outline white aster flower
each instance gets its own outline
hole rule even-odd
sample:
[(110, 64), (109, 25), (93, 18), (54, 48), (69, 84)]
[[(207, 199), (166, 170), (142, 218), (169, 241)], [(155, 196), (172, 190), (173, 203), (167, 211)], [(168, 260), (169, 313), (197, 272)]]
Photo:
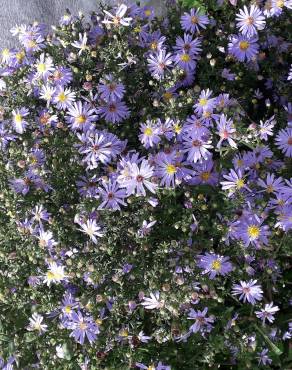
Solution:
[(59, 266), (56, 262), (53, 262), (49, 263), (49, 268), (44, 278), (44, 283), (48, 283), (47, 284), (49, 287), (51, 283), (59, 283), (67, 278), (67, 274), (66, 276), (64, 269), (64, 266), (60, 265)]
[(159, 309), (163, 307), (164, 306), (164, 302), (162, 299), (161, 301), (159, 300), (160, 296), (160, 294), (157, 290), (155, 293), (150, 293), (150, 298), (146, 297), (143, 298), (144, 302), (141, 303), (145, 308), (150, 310), (153, 309)]
[(114, 15), (109, 12), (104, 10), (104, 14), (105, 13), (107, 17), (104, 19), (102, 23), (107, 24), (112, 24), (116, 26), (122, 25), (125, 26), (129, 26), (131, 21), (132, 21), (132, 18), (128, 17), (124, 17), (127, 11), (127, 7), (125, 4), (121, 4), (117, 10), (115, 15)]
[(32, 317), (29, 320), (29, 324), (27, 328), (28, 331), (38, 331), (39, 333), (40, 334), (46, 331), (47, 330), (47, 326), (46, 324), (42, 324), (43, 320), (43, 316), (40, 315), (36, 313), (33, 313)]

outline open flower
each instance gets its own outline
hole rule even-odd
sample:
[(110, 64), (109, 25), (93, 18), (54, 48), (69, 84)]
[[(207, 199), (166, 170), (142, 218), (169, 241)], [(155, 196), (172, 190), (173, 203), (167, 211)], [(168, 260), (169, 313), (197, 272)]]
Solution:
[(114, 15), (109, 12), (105, 10), (104, 11), (105, 15), (106, 13), (106, 17), (102, 22), (102, 23), (107, 24), (113, 24), (114, 26), (118, 26), (122, 25), (125, 26), (129, 26), (132, 20), (132, 18), (130, 17), (125, 17), (125, 15), (128, 9), (126, 5), (122, 3), (116, 11), (115, 15)]
[(244, 301), (245, 303), (246, 301), (254, 305), (257, 301), (261, 301), (263, 296), (263, 292), (260, 285), (257, 285), (257, 280), (251, 280), (247, 282), (243, 281), (240, 281), (240, 284), (234, 284), (233, 286), (232, 295), (239, 295), (239, 299)]

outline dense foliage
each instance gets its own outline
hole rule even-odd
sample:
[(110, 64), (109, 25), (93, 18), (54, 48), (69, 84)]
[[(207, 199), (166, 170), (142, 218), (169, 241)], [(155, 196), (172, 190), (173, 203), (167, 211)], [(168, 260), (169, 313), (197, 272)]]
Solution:
[(288, 340), (292, 337), (291, 310), (292, 148), (291, 59), (291, 36), (289, 32), (291, 1), (186, 0), (181, 3), (166, 1), (164, 17), (156, 17), (152, 8), (133, 5), (111, 8), (102, 5), (87, 22), (83, 15), (64, 14), (59, 25), (51, 29), (41, 24), (15, 26), (11, 32), (20, 39), (20, 50), (1, 50), (0, 77), (0, 356), (0, 369), (158, 369), (257, 369), (263, 367), (277, 369), (291, 369), (292, 355)]

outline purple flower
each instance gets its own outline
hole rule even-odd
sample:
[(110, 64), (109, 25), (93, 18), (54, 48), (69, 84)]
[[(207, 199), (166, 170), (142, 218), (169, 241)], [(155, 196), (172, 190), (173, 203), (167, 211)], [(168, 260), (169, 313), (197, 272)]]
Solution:
[(232, 264), (229, 261), (229, 257), (226, 257), (210, 253), (205, 253), (205, 255), (199, 255), (198, 258), (198, 266), (203, 269), (204, 269), (203, 274), (208, 274), (210, 278), (210, 279), (214, 279), (217, 275), (220, 275), (225, 276), (226, 275), (233, 270)]
[(81, 176), (79, 180), (76, 181), (76, 186), (77, 184), (79, 194), (85, 197), (92, 198), (96, 197), (98, 193), (97, 184), (98, 180), (95, 174), (93, 177), (88, 178), (85, 176)]
[(220, 139), (217, 145), (217, 148), (220, 148), (223, 141), (227, 140), (229, 144), (231, 147), (236, 149), (238, 147), (233, 139), (233, 135), (235, 134), (236, 130), (231, 119), (227, 120), (227, 117), (223, 114), (220, 115), (220, 120), (217, 124), (217, 130), (219, 131), (215, 132), (220, 136)]
[(276, 123), (275, 118), (273, 115), (271, 118), (264, 122), (260, 121), (260, 127), (259, 131), (260, 135), (260, 139), (263, 140), (267, 141), (268, 140), (268, 136), (273, 136), (273, 132), (272, 130)]
[(32, 216), (33, 214), (32, 220), (36, 221), (41, 224), (42, 224), (42, 221), (49, 221), (50, 215), (47, 211), (43, 206), (44, 205), (39, 205), (41, 206), (36, 206), (31, 212)]
[(120, 205), (126, 206), (126, 202), (125, 204), (124, 199), (126, 196), (126, 192), (125, 190), (120, 188), (117, 182), (113, 181), (115, 182), (103, 182), (102, 187), (99, 187), (98, 190), (99, 193), (102, 198), (102, 202), (99, 206), (98, 209), (106, 209), (121, 210)]
[(157, 185), (150, 181), (153, 175), (154, 171), (152, 166), (150, 166), (147, 160), (143, 160), (139, 167), (137, 163), (128, 163), (128, 173), (125, 177), (125, 174), (121, 174), (118, 178), (118, 183), (119, 181), (121, 187), (125, 187), (127, 191), (127, 195), (135, 194), (140, 195), (146, 196), (146, 192), (144, 186), (151, 192), (155, 193)]
[(70, 68), (69, 68), (62, 66), (57, 66), (54, 71), (52, 77), (55, 84), (55, 85), (60, 86), (65, 86), (69, 84), (72, 80), (73, 78), (73, 74)]
[(245, 183), (245, 180), (243, 176), (242, 172), (239, 168), (236, 173), (236, 170), (231, 169), (228, 175), (223, 175), (224, 179), (229, 180), (227, 181), (222, 181), (220, 184), (222, 185), (222, 189), (225, 190), (229, 190), (232, 195), (236, 190), (240, 190), (245, 189), (249, 190), (249, 189)]
[(198, 102), (192, 107), (195, 109), (195, 112), (201, 115), (202, 114), (206, 111), (211, 111), (215, 108), (216, 104), (216, 100), (215, 98), (211, 98), (212, 92), (212, 91), (208, 89), (206, 90), (202, 90), (200, 94)]
[(222, 71), (221, 76), (229, 81), (234, 81), (236, 76), (234, 73), (230, 72), (231, 71), (227, 68), (224, 68)]
[(240, 295), (238, 300), (243, 300), (244, 304), (247, 301), (253, 305), (257, 302), (255, 301), (261, 301), (263, 296), (263, 292), (260, 285), (257, 285), (257, 280), (251, 280), (247, 282), (243, 281), (240, 281), (240, 284), (234, 284), (232, 288), (232, 295)]
[(193, 56), (190, 54), (185, 52), (176, 53), (173, 59), (176, 65), (180, 68), (187, 71), (191, 71), (195, 70), (196, 66), (196, 63)]
[(257, 357), (259, 361), (258, 362), (259, 365), (265, 365), (263, 366), (270, 365), (272, 362), (272, 360), (268, 357), (267, 352), (268, 354), (268, 349), (263, 349), (262, 351), (257, 353), (258, 355), (258, 357)]
[(285, 130), (283, 129), (279, 131), (279, 132), (275, 139), (277, 147), (280, 149), (281, 149), (285, 156), (290, 157), (292, 157), (292, 128), (288, 128)]
[(202, 51), (201, 46), (201, 40), (202, 39), (198, 38), (193, 39), (193, 36), (186, 33), (184, 33), (184, 37), (177, 37), (176, 40), (176, 45), (174, 46), (174, 50), (179, 53), (186, 53), (194, 57), (198, 55)]
[(282, 189), (283, 185), (284, 185), (283, 180), (281, 177), (277, 178), (276, 179), (274, 174), (272, 174), (268, 173), (265, 181), (261, 179), (258, 180), (258, 185), (263, 188), (264, 188), (264, 192), (265, 191), (269, 194), (273, 193), (278, 192)]
[(113, 123), (119, 123), (123, 121), (125, 119), (129, 117), (130, 113), (129, 109), (123, 101), (121, 101), (115, 100), (117, 101), (106, 102), (102, 105), (97, 108), (97, 113), (108, 122)]
[(193, 165), (194, 170), (195, 172), (190, 179), (187, 179), (187, 183), (191, 185), (202, 185), (200, 184), (207, 185), (216, 186), (218, 182), (218, 173), (214, 170), (213, 172), (214, 163), (212, 159), (208, 159), (206, 160), (205, 160), (201, 163), (197, 163)]
[(273, 302), (269, 303), (271, 304), (265, 304), (264, 308), (259, 311), (255, 311), (256, 316), (262, 320), (264, 324), (267, 319), (270, 323), (273, 323), (275, 319), (274, 316), (277, 311), (279, 311), (279, 310), (278, 306), (273, 306)]
[(62, 109), (64, 110), (70, 107), (75, 100), (76, 95), (74, 91), (73, 93), (70, 88), (64, 88), (63, 86), (59, 86), (56, 90), (55, 92), (52, 100), (53, 104), (55, 104), (58, 109)]
[(195, 323), (191, 326), (189, 330), (194, 333), (201, 332), (201, 333), (210, 332), (213, 328), (212, 324), (214, 321), (214, 317), (210, 316), (211, 317), (207, 317), (208, 308), (206, 306), (203, 311), (197, 310), (196, 312), (194, 309), (190, 309), (188, 319), (195, 320)]
[(259, 46), (257, 43), (258, 38), (256, 36), (250, 37), (252, 38), (242, 35), (232, 35), (228, 44), (228, 52), (241, 62), (244, 62), (245, 60), (249, 61), (253, 59), (257, 54), (258, 52)]
[(73, 295), (70, 293), (65, 293), (62, 300), (62, 304), (61, 307), (63, 318), (70, 318), (72, 315), (74, 309), (78, 308), (78, 303), (75, 299)]
[(26, 117), (29, 115), (29, 111), (27, 108), (23, 107), (19, 109), (17, 109), (12, 111), (13, 118), (12, 119), (13, 127), (14, 127), (16, 132), (20, 134), (22, 134), (25, 130), (28, 124), (28, 123), (25, 118)]
[(245, 35), (250, 36), (248, 37), (253, 36), (257, 34), (257, 30), (261, 30), (265, 28), (265, 18), (262, 12), (257, 6), (252, 4), (249, 10), (245, 5), (243, 11), (242, 8), (236, 16), (237, 24), (237, 26), (242, 34)]
[(78, 102), (74, 102), (74, 104), (69, 107), (67, 113), (66, 120), (72, 130), (76, 131), (77, 130), (81, 130), (86, 131), (91, 127), (92, 123), (92, 122), (96, 121), (97, 117), (94, 113), (95, 113), (95, 109), (93, 109), (89, 103), (82, 104), (82, 103), (83, 102), (79, 101)]
[(153, 77), (159, 80), (163, 79), (165, 71), (172, 65), (172, 55), (165, 50), (166, 49), (162, 49), (160, 50), (154, 54), (149, 55), (148, 60), (147, 58), (148, 66), (149, 70)]
[(268, 245), (268, 237), (270, 234), (269, 227), (266, 225), (262, 225), (263, 221), (255, 214), (250, 214), (252, 215), (243, 216), (240, 221), (238, 221), (235, 234), (237, 238), (241, 239), (244, 243), (247, 248), (250, 243), (257, 246), (261, 243)]
[(191, 132), (183, 136), (183, 152), (187, 153), (187, 159), (189, 162), (193, 162), (195, 163), (199, 161), (202, 162), (203, 159), (206, 160), (209, 158), (210, 154), (209, 150), (207, 150), (212, 148), (211, 141), (207, 139), (204, 135), (200, 136), (199, 136), (194, 133)]
[[(278, 215), (278, 220), (276, 224), (275, 223), (275, 227), (279, 227), (285, 231), (286, 232), (292, 229), (292, 205), (290, 204), (288, 204), (286, 205), (277, 211)], [(291, 199), (290, 202), (291, 204)]]
[(140, 124), (140, 128), (141, 134), (139, 135), (139, 139), (145, 148), (148, 149), (157, 145), (161, 140), (159, 135), (161, 134), (161, 130), (160, 130), (159, 126), (152, 121), (147, 119), (146, 123), (142, 123)]
[(185, 163), (180, 161), (182, 158), (174, 151), (169, 154), (163, 153), (158, 153), (156, 160), (155, 175), (160, 178), (161, 178), (161, 182), (160, 182), (162, 186), (173, 187), (185, 177), (190, 173), (194, 172), (183, 167)]
[(209, 24), (209, 20), (207, 16), (200, 13), (199, 9), (197, 10), (192, 8), (189, 14), (185, 12), (180, 21), (182, 27), (184, 31), (193, 33), (201, 31), (199, 27), (205, 29), (207, 24)]
[(123, 84), (114, 81), (114, 77), (112, 75), (108, 75), (105, 79), (101, 81), (102, 83), (98, 85), (98, 91), (100, 95), (101, 99), (102, 99), (107, 102), (112, 102), (121, 101), (123, 97), (125, 92), (125, 88)]
[(98, 325), (96, 324), (91, 316), (83, 316), (81, 312), (79, 310), (77, 313), (73, 311), (70, 317), (70, 320), (67, 325), (67, 328), (73, 330), (70, 336), (74, 338), (76, 342), (77, 342), (83, 345), (86, 337), (90, 343), (91, 345), (96, 339), (97, 335), (100, 331)]

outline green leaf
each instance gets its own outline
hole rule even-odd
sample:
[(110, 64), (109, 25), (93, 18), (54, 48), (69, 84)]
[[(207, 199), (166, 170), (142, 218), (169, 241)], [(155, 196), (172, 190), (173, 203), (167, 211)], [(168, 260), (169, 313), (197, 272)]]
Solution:
[(262, 330), (256, 325), (255, 324), (255, 329), (261, 334), (270, 348), (273, 352), (275, 354), (278, 356), (279, 356), (284, 352), (276, 346)]

